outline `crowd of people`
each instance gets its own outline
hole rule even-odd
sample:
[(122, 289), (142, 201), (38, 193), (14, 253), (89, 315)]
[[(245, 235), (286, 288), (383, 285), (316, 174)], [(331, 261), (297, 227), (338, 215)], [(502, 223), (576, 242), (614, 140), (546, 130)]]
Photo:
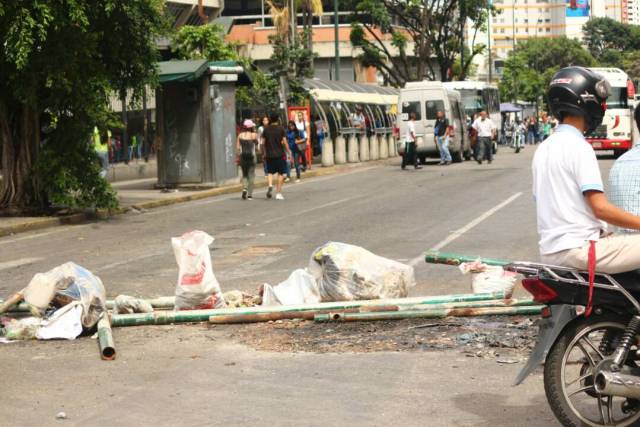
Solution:
[(523, 144), (532, 145), (537, 144), (547, 139), (558, 125), (558, 120), (544, 112), (543, 112), (539, 117), (533, 116), (528, 117), (523, 120), (516, 118), (512, 120), (505, 120), (503, 124), (504, 129), (502, 133), (501, 144), (508, 145), (513, 145), (513, 138), (520, 138)]
[(266, 178), (268, 183), (267, 198), (273, 198), (275, 189), (275, 200), (285, 200), (282, 191), (284, 183), (292, 181), (292, 172), (295, 172), (295, 182), (300, 182), (303, 173), (310, 168), (310, 155), (320, 155), (322, 151), (322, 146), (326, 137), (326, 125), (317, 115), (312, 118), (311, 123), (305, 122), (304, 113), (300, 113), (283, 125), (278, 114), (272, 114), (255, 121), (251, 119), (245, 119), (239, 131), (236, 143), (237, 164), (241, 167), (243, 188), (241, 197), (245, 200), (252, 200), (255, 180), (255, 169), (258, 163), (258, 158), (261, 157)]

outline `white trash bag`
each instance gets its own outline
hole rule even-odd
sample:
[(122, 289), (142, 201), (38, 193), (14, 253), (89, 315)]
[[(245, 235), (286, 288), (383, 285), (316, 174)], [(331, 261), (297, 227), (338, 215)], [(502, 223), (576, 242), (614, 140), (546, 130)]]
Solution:
[(473, 293), (485, 293), (504, 292), (506, 298), (511, 298), (517, 279), (517, 273), (506, 271), (501, 266), (490, 266), (477, 260), (470, 263), (463, 263), (458, 267), (463, 274), (471, 274), (472, 289)]
[(308, 270), (316, 279), (322, 301), (341, 301), (364, 300), (407, 297), (409, 288), (415, 286), (414, 268), (396, 261), (381, 257), (357, 246), (336, 242), (329, 242), (313, 251)]
[(214, 241), (213, 237), (202, 231), (191, 231), (178, 238), (172, 238), (171, 240), (175, 256), (179, 269), (179, 273), (175, 295), (175, 310), (181, 310), (221, 308), (226, 305), (218, 282), (213, 272), (209, 245)]
[(273, 287), (268, 284), (264, 284), (262, 306), (268, 306), (314, 304), (321, 301), (319, 290), (315, 278), (304, 269), (297, 269), (291, 273), (288, 279)]

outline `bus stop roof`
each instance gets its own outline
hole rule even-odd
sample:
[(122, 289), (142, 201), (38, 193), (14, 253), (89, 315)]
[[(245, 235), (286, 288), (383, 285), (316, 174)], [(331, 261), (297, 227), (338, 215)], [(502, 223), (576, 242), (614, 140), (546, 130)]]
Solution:
[(397, 104), (399, 91), (394, 88), (379, 86), (375, 85), (336, 81), (330, 81), (318, 79), (305, 79), (304, 86), (312, 95), (317, 101), (338, 102), (343, 102), (361, 104), (388, 105), (393, 105)]
[(204, 73), (208, 71), (209, 63), (207, 60), (201, 59), (203, 60), (190, 60), (168, 61), (158, 62), (158, 72), (160, 83), (175, 82), (192, 81), (201, 77)]

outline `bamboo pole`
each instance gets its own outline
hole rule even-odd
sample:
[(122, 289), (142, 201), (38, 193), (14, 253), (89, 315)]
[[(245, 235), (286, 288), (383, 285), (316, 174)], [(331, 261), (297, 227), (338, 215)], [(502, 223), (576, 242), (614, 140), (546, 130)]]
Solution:
[(109, 316), (105, 313), (98, 322), (97, 329), (99, 346), (102, 360), (114, 360), (116, 357), (116, 353)]
[[(312, 310), (308, 311), (288, 312), (278, 312), (251, 314), (240, 314), (216, 316), (211, 316), (209, 322), (215, 324), (228, 324), (251, 323), (256, 323), (280, 320), (289, 320), (293, 319), (310, 320), (314, 320), (314, 316), (318, 314), (328, 314), (334, 312), (326, 310)], [(398, 311), (399, 306), (373, 306), (369, 307), (352, 308), (341, 310), (340, 313), (378, 312), (387, 312)]]
[(535, 315), (539, 314), (544, 306), (539, 305), (535, 306), (499, 307), (469, 308), (436, 309), (428, 310), (420, 310), (389, 312), (367, 313), (341, 313), (319, 314), (314, 317), (315, 322), (342, 321), (346, 322), (353, 321), (363, 321), (396, 320), (414, 318), (429, 318), (462, 317), (492, 315)]
[(442, 264), (457, 266), (465, 262), (473, 262), (477, 260), (485, 264), (495, 266), (505, 266), (512, 262), (508, 260), (487, 258), (483, 258), (476, 256), (470, 256), (448, 252), (430, 251), (425, 254), (425, 260), (427, 263)]
[(217, 316), (210, 316), (209, 323), (220, 324), (255, 323), (279, 320), (288, 320), (292, 319), (313, 320), (317, 314), (327, 314), (336, 315), (348, 313), (378, 312), (393, 311), (401, 312), (414, 311), (441, 310), (469, 308), (500, 307), (523, 307), (537, 305), (533, 300), (529, 299), (518, 300), (514, 299), (506, 300), (478, 301), (439, 304), (434, 304), (386, 306), (372, 306), (339, 310), (314, 310), (298, 312), (283, 312), (248, 314), (237, 314)]
[[(21, 293), (17, 293), (12, 296), (6, 301), (0, 300), (0, 314), (10, 310), (15, 311), (22, 311), (20, 310), (16, 310), (14, 306), (17, 306), (23, 300), (23, 296)], [(24, 311), (30, 311), (27, 305), (27, 309)]]
[(351, 308), (398, 305), (438, 304), (471, 301), (482, 301), (504, 299), (504, 291), (494, 293), (448, 295), (440, 296), (406, 298), (336, 302), (329, 302), (314, 304), (267, 307), (260, 306), (241, 309), (220, 309), (173, 311), (156, 311), (152, 313), (142, 313), (114, 315), (110, 319), (112, 326), (133, 326), (142, 325), (199, 322), (208, 321), (210, 317), (215, 316), (233, 315), (242, 314), (246, 315), (253, 314), (281, 312), (294, 312), (318, 310), (337, 311)]

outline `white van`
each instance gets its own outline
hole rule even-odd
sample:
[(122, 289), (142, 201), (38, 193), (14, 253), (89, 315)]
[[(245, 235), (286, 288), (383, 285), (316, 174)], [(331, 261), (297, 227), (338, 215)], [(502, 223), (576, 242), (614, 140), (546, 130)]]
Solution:
[(439, 152), (435, 143), (434, 128), (437, 111), (443, 111), (454, 131), (456, 136), (450, 137), (449, 149), (454, 162), (460, 162), (471, 158), (471, 151), (464, 111), (459, 92), (446, 88), (440, 81), (423, 81), (419, 82), (408, 82), (400, 92), (398, 108), (397, 129), (399, 133), (398, 146), (399, 154), (404, 152), (404, 142), (410, 113), (416, 113), (417, 154), (423, 164), (427, 157), (439, 158)]

